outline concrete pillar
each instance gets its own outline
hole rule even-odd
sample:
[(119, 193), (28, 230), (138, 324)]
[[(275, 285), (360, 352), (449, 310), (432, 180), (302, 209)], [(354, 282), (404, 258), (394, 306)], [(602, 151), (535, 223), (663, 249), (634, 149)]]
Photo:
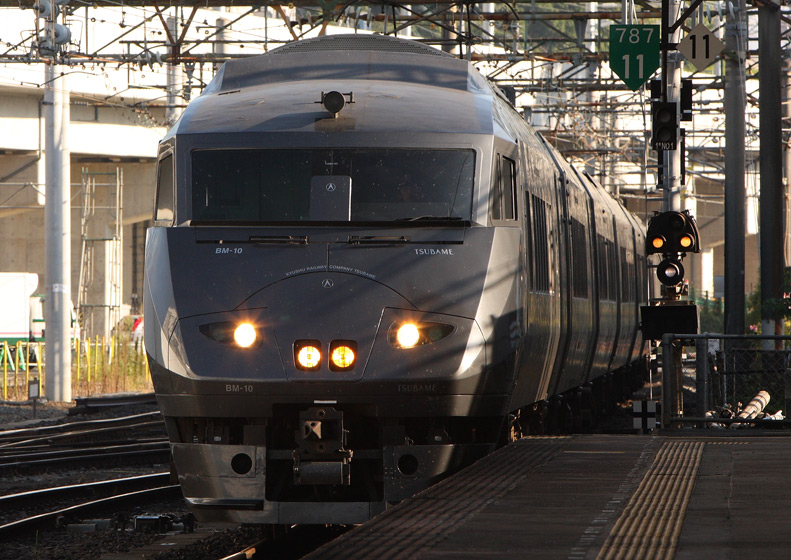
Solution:
[(44, 97), (46, 144), (46, 202), (45, 207), (46, 297), (45, 312), (46, 372), (45, 395), (48, 400), (58, 402), (71, 402), (71, 343), (70, 338), (71, 316), (71, 234), (70, 213), (70, 154), (66, 141), (70, 113), (68, 108), (70, 99), (65, 76), (62, 76), (62, 66), (50, 62), (46, 67), (46, 87)]

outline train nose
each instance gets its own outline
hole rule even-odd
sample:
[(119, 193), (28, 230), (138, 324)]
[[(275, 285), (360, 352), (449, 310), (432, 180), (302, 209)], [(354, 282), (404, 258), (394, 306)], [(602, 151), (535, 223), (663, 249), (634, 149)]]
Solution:
[(394, 290), (372, 279), (352, 274), (328, 272), (302, 274), (276, 283), (259, 292), (245, 303), (246, 308), (267, 308), (285, 373), (289, 380), (359, 380), (371, 351), (386, 308), (410, 309), (413, 305)]

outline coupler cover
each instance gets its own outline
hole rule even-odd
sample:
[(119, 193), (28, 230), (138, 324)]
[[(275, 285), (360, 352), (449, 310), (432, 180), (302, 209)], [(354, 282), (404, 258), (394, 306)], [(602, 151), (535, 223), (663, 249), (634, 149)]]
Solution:
[(348, 433), (343, 427), (343, 412), (330, 407), (313, 407), (300, 413), (298, 427), (295, 436), (297, 447), (293, 452), (293, 480), (295, 485), (350, 485), (350, 463), (353, 451), (345, 449)]

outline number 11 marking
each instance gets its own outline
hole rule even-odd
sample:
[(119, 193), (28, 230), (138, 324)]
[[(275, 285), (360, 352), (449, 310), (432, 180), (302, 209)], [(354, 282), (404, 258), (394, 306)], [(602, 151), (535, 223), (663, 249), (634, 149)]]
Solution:
[[(697, 35), (691, 33), (690, 37), (691, 43), (691, 58), (695, 59), (698, 58), (696, 49), (697, 43)], [(706, 59), (710, 58), (709, 54), (710, 44), (710, 35), (703, 35), (702, 37), (705, 44), (705, 49), (704, 47), (705, 54), (702, 58)]]
[[(626, 54), (622, 57), (624, 64), (624, 74), (623, 79), (627, 80), (631, 78), (630, 71), (630, 61), (631, 55)], [(637, 60), (638, 64), (638, 71), (637, 78), (644, 78), (644, 55), (640, 54), (635, 56)]]

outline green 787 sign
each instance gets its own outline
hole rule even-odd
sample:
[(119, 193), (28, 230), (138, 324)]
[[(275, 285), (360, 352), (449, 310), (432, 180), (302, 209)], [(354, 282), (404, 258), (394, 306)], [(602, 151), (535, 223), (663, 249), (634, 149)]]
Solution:
[(610, 42), (609, 61), (611, 70), (621, 78), (631, 90), (636, 90), (646, 82), (649, 78), (660, 66), (660, 25), (611, 25), (609, 29), (610, 33)]

